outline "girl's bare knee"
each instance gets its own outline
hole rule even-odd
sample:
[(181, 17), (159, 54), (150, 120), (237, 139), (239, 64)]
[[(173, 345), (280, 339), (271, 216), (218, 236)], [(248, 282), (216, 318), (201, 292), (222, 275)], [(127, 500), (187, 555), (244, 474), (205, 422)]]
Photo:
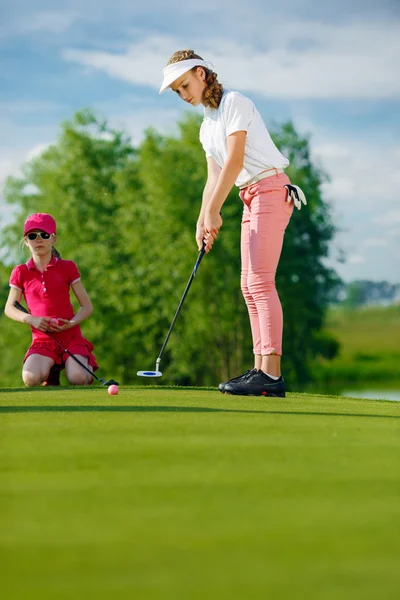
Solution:
[(43, 379), (41, 378), (39, 374), (30, 372), (31, 371), (24, 371), (22, 375), (23, 381), (25, 385), (25, 386), (30, 387), (38, 386), (42, 383)]
[[(87, 372), (84, 368), (80, 366), (75, 363), (72, 358), (68, 358), (66, 362), (65, 369), (66, 376), (68, 381), (71, 385), (78, 385), (83, 386), (90, 385), (93, 381), (91, 374)], [(82, 363), (87, 369), (92, 370), (88, 363), (87, 358), (80, 355), (75, 355)]]
[(85, 373), (74, 372), (67, 375), (68, 382), (72, 385), (78, 385), (82, 386), (89, 385), (92, 383), (93, 379), (90, 375)]

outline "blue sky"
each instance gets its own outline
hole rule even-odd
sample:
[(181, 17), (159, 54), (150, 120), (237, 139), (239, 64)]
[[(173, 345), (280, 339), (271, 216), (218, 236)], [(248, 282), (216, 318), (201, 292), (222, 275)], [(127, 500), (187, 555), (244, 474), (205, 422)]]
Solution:
[[(346, 281), (357, 279), (386, 280), (400, 284), (400, 2), (396, 0), (337, 0), (333, 3), (322, 0), (282, 0), (278, 3), (267, 0), (209, 0), (185, 6), (175, 0), (166, 2), (90, 1), (2, 0), (0, 11), (0, 227), (12, 218), (1, 194), (5, 179), (9, 174), (18, 174), (22, 163), (36, 155), (55, 140), (61, 120), (70, 118), (75, 110), (88, 106), (131, 136), (134, 143), (140, 141), (143, 129), (151, 125), (163, 132), (172, 132), (180, 114), (189, 108), (172, 93), (158, 95), (162, 68), (175, 50), (189, 47), (212, 62), (221, 82), (231, 89), (237, 89), (253, 98), (268, 126), (291, 119), (301, 134), (310, 134), (313, 158), (325, 168), (331, 180), (324, 188), (324, 196), (332, 207), (335, 223), (341, 229), (332, 246), (331, 262)], [(346, 264), (336, 263), (339, 249), (344, 250), (347, 257)]]

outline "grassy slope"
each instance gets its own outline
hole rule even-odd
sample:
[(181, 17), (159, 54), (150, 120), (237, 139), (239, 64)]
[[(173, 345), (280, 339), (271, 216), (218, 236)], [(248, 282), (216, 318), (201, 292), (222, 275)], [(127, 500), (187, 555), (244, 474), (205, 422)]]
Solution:
[(117, 397), (110, 398), (104, 389), (85, 389), (0, 391), (1, 487), (0, 524), (1, 536), (2, 596), (8, 599), (66, 599), (234, 598), (314, 599), (396, 598), (400, 582), (399, 502), (400, 408), (396, 403), (291, 394), (286, 400), (228, 397), (211, 390), (177, 389), (122, 389)]
[(338, 357), (323, 366), (322, 373), (326, 378), (337, 379), (346, 379), (355, 382), (359, 380), (374, 380), (384, 384), (387, 379), (395, 381), (400, 379), (400, 307), (396, 306), (389, 307), (365, 308), (350, 311), (339, 308), (332, 309), (328, 316), (327, 328), (342, 345)]

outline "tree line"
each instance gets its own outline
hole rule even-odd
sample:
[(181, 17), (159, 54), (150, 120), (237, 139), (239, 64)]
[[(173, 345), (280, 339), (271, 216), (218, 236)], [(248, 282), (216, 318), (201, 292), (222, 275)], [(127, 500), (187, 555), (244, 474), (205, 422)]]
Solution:
[[(50, 212), (58, 223), (58, 250), (62, 257), (75, 260), (94, 306), (94, 315), (82, 325), (84, 335), (93, 342), (102, 373), (110, 373), (123, 384), (144, 383), (136, 378), (136, 370), (154, 368), (155, 361), (197, 257), (194, 233), (206, 176), (206, 163), (198, 136), (201, 117), (186, 114), (181, 120), (176, 135), (163, 135), (151, 128), (147, 130), (141, 143), (135, 146), (123, 132), (115, 130), (89, 110), (83, 110), (61, 125), (57, 141), (36, 158), (23, 166), (22, 176), (7, 178), (4, 198), (15, 208), (15, 221), (2, 232), (3, 260), (0, 264), (0, 299), (4, 307), (8, 291), (8, 281), (12, 266), (29, 259), (20, 244), (25, 217), (32, 212)], [(304, 190), (309, 204), (300, 211), (295, 211), (286, 233), (283, 252), (277, 276), (277, 285), (284, 311), (284, 351), (283, 366), (289, 389), (301, 389), (312, 377), (314, 361), (335, 356), (339, 345), (324, 330), (324, 319), (331, 294), (339, 282), (338, 275), (324, 264), (335, 230), (328, 205), (323, 199), (321, 187), (327, 176), (310, 158), (310, 140), (298, 134), (289, 121), (275, 129), (273, 140), (290, 161), (287, 175)], [(240, 225), (242, 204), (234, 187), (222, 210), (224, 224), (212, 251), (203, 260), (162, 359), (163, 383), (182, 385), (214, 385), (252, 366), (252, 344), (246, 306), (240, 291)], [(30, 329), (0, 315), (2, 386), (20, 386), (21, 361), (30, 341)]]

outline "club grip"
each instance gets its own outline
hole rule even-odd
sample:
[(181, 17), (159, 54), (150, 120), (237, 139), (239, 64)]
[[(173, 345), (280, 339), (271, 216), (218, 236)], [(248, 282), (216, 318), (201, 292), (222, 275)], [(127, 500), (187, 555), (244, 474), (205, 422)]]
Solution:
[(14, 302), (14, 307), (21, 311), (22, 312), (27, 313), (25, 314), (30, 314), (28, 310), (24, 307), (17, 301)]

